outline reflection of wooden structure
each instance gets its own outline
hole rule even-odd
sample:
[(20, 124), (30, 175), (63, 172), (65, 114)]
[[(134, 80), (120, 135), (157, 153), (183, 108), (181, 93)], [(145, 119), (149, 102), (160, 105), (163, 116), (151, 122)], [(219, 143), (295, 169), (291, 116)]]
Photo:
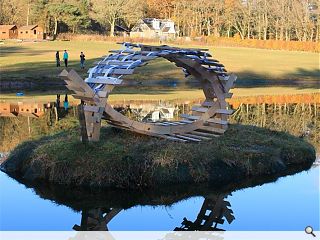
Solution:
[(196, 220), (194, 222), (190, 221), (185, 218), (183, 219), (182, 226), (175, 228), (175, 231), (222, 231), (224, 230), (217, 227), (218, 224), (222, 224), (226, 221), (222, 218), (224, 218), (228, 221), (229, 225), (235, 218), (233, 215), (233, 211), (229, 208), (231, 206), (229, 202), (225, 201), (226, 195), (223, 194), (215, 196), (205, 198), (205, 199)]
[[(177, 141), (185, 142), (189, 141), (198, 142), (209, 139), (225, 132), (228, 124), (227, 120), (228, 115), (232, 114), (232, 110), (227, 109), (226, 98), (230, 98), (232, 95), (229, 91), (233, 86), (236, 79), (235, 75), (229, 75), (222, 64), (212, 58), (206, 49), (187, 49), (164, 46), (155, 46), (127, 43), (123, 43), (124, 49), (111, 51), (112, 54), (108, 55), (89, 70), (89, 76), (84, 81), (74, 70), (68, 71), (64, 70), (60, 75), (67, 84), (67, 88), (75, 92), (74, 97), (82, 100), (85, 105), (83, 107), (85, 119), (83, 126), (90, 142), (99, 140), (101, 121), (103, 115), (110, 125), (120, 128), (148, 135), (160, 137)], [(132, 120), (115, 111), (107, 101), (109, 95), (115, 86), (124, 86), (126, 83), (122, 76), (133, 74), (135, 68), (145, 65), (149, 61), (160, 57), (166, 59), (182, 69), (186, 76), (191, 75), (197, 79), (201, 84), (206, 99), (201, 105), (192, 107), (192, 115), (182, 115), (183, 120), (170, 122), (145, 123)]]
[[(211, 195), (206, 197), (198, 214), (197, 218), (194, 222), (187, 220), (189, 219), (184, 218), (181, 227), (176, 227), (173, 231), (224, 231), (216, 226), (219, 224), (224, 224), (226, 218), (229, 224), (232, 223), (235, 218), (233, 215), (233, 211), (229, 208), (232, 205), (226, 200), (227, 194), (220, 194), (218, 195)], [(98, 208), (86, 209), (82, 210), (81, 218), (81, 222), (80, 226), (76, 224), (73, 227), (74, 230), (79, 231), (109, 231), (107, 224), (118, 214), (123, 210), (120, 208), (108, 208), (96, 207)]]
[(44, 114), (44, 108), (43, 104), (35, 103), (30, 103), (26, 102), (26, 103), (21, 102), (13, 103), (9, 103), (3, 102), (5, 103), (0, 103), (0, 117), (14, 117), (19, 115), (23, 116), (32, 117), (39, 117)]
[(108, 229), (107, 224), (123, 209), (114, 209), (116, 208), (111, 209), (95, 208), (96, 209), (83, 210), (82, 212), (81, 225), (74, 225), (73, 229), (77, 231), (108, 231)]

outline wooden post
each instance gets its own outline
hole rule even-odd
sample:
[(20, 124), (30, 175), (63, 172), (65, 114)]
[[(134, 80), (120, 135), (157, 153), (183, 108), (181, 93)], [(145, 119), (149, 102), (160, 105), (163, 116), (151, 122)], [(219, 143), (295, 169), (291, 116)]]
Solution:
[(86, 122), (85, 118), (84, 109), (83, 101), (80, 102), (82, 103), (78, 105), (78, 115), (81, 131), (81, 139), (82, 143), (83, 143), (87, 144), (88, 142), (88, 138), (86, 126)]
[(55, 123), (57, 123), (59, 119), (57, 108), (58, 107), (53, 107), (54, 112), (55, 116)]
[(28, 115), (27, 120), (28, 124), (28, 128), (29, 136), (31, 136), (31, 129), (30, 122), (30, 118)]

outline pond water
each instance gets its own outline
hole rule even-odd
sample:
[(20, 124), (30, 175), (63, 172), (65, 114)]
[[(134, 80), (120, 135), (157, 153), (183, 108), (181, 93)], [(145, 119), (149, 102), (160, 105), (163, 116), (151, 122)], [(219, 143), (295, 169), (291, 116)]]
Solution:
[[(130, 194), (116, 194), (112, 191), (98, 194), (94, 198), (90, 198), (76, 191), (70, 193), (63, 188), (49, 189), (39, 188), (33, 189), (19, 183), (0, 171), (0, 230), (49, 230), (53, 231), (60, 230), (128, 230), (146, 230), (169, 231), (181, 228), (194, 230), (198, 229), (211, 230), (220, 229), (234, 231), (254, 230), (259, 231), (279, 230), (294, 231), (303, 231), (306, 226), (312, 226), (315, 231), (319, 231), (319, 166), (314, 165), (311, 169), (294, 175), (280, 178), (277, 181), (235, 191), (231, 193), (225, 192), (212, 192), (209, 188), (206, 193), (199, 195), (188, 194), (187, 187), (179, 193), (173, 191), (169, 194), (142, 197), (140, 200), (130, 199)], [(126, 197), (127, 207), (119, 207)], [(203, 216), (200, 211), (202, 207), (207, 217)], [(166, 202), (166, 197), (170, 205), (160, 204)], [(155, 191), (161, 192), (161, 188)]]
[[(22, 184), (0, 171), (0, 231), (21, 230), (53, 231), (86, 230), (126, 230), (143, 231), (147, 230), (160, 231), (183, 230), (217, 230), (221, 229), (229, 231), (303, 231), (306, 226), (312, 226), (315, 231), (319, 231), (319, 175), (320, 169), (319, 162), (309, 170), (274, 180), (260, 180), (254, 184), (247, 184), (250, 188), (245, 188), (231, 192), (214, 189), (207, 186), (203, 189), (198, 186), (169, 187), (157, 189), (150, 193), (112, 191), (97, 192), (75, 189), (67, 189), (60, 186), (31, 186)], [(284, 131), (297, 136), (302, 136), (312, 143), (319, 152), (319, 105), (290, 104), (286, 105), (268, 104), (253, 104), (251, 105), (240, 105), (235, 113), (231, 118), (231, 123), (237, 123), (253, 125), (279, 131)], [(24, 117), (0, 118), (0, 152), (7, 152), (11, 150), (19, 143), (31, 138), (54, 133), (77, 122), (75, 111), (71, 111), (64, 124), (54, 124), (53, 115), (49, 112), (41, 118), (30, 120)], [(190, 110), (190, 106), (182, 104), (175, 106), (181, 113), (186, 113)]]

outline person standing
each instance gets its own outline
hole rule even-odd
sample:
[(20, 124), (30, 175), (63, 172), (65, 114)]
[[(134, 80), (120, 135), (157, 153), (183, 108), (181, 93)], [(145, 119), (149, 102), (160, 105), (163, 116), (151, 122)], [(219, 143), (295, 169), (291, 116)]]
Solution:
[(63, 105), (64, 103), (64, 108), (66, 112), (68, 112), (69, 104), (68, 100), (68, 96), (66, 93), (64, 102)]
[(80, 57), (80, 65), (81, 69), (84, 69), (85, 57), (85, 56), (83, 52), (81, 52)]
[(59, 51), (57, 51), (56, 54), (56, 67), (60, 67), (60, 60)]
[(68, 54), (67, 50), (64, 50), (64, 54), (63, 57), (65, 65), (65, 67), (68, 67)]

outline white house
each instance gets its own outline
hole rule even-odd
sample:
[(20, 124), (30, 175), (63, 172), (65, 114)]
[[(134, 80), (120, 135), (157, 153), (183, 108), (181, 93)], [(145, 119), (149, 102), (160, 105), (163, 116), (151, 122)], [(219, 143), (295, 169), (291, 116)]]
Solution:
[(135, 38), (157, 38), (162, 39), (175, 38), (177, 34), (177, 30), (176, 32), (174, 21), (167, 19), (145, 18), (138, 21), (138, 22), (132, 29), (130, 33), (130, 37)]

